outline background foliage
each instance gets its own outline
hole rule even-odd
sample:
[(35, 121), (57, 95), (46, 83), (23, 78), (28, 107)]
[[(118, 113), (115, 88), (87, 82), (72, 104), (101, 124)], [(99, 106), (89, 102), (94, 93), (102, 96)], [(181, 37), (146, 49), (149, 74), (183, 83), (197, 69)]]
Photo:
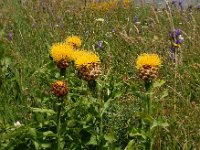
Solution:
[[(61, 115), (61, 139), (61, 149), (118, 149), (127, 149), (133, 145), (140, 149), (146, 148), (140, 147), (142, 140), (130, 136), (130, 127), (136, 128), (140, 119), (137, 114), (142, 107), (142, 101), (139, 97), (145, 93), (143, 82), (138, 76), (135, 66), (136, 57), (141, 53), (150, 52), (158, 53), (162, 60), (162, 65), (159, 78), (166, 81), (164, 85), (154, 90), (153, 98), (154, 118), (167, 121), (170, 126), (163, 128), (158, 128), (155, 133), (153, 149), (200, 149), (200, 123), (199, 119), (200, 109), (199, 101), (200, 93), (200, 63), (199, 59), (200, 49), (200, 27), (200, 11), (195, 7), (186, 9), (182, 12), (178, 7), (160, 8), (155, 5), (151, 5), (139, 7), (132, 3), (128, 6), (121, 6), (114, 9), (107, 9), (103, 11), (89, 8), (89, 2), (85, 5), (84, 1), (34, 0), (30, 1), (4, 0), (0, 2), (0, 66), (0, 95), (1, 99), (0, 108), (0, 148), (5, 149), (17, 149), (21, 148), (28, 149), (56, 149), (57, 144), (56, 139), (57, 115), (58, 103), (50, 91), (50, 84), (60, 78), (59, 71), (49, 58), (49, 49), (52, 43), (62, 41), (70, 35), (78, 35), (82, 37), (83, 43), (82, 48), (95, 51), (101, 56), (102, 74), (98, 79), (98, 96), (93, 95), (85, 82), (79, 79), (73, 65), (69, 68), (65, 77), (69, 85), (70, 91), (64, 102)], [(175, 66), (170, 57), (169, 52), (170, 43), (168, 33), (174, 28), (181, 28), (184, 40), (181, 50), (181, 63)], [(98, 41), (103, 41), (103, 48), (98, 47)], [(18, 121), (22, 123), (20, 127), (13, 126)], [(140, 23), (135, 22), (136, 15)], [(102, 135), (100, 132), (101, 124), (103, 131)]]

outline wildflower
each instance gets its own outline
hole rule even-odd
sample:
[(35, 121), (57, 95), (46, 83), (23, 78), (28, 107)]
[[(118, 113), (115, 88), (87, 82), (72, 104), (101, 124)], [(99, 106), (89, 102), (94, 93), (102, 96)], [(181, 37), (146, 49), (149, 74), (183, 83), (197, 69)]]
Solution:
[(96, 11), (94, 10), (99, 11), (106, 12), (110, 10), (114, 10), (118, 9), (119, 5), (118, 4), (118, 0), (110, 0), (106, 1), (93, 1), (90, 5), (89, 3), (89, 7), (90, 9)]
[(175, 29), (175, 30), (169, 33), (169, 37), (171, 41), (170, 54), (173, 61), (174, 62), (176, 61), (175, 57), (176, 59), (175, 52), (176, 54), (176, 49), (179, 49), (180, 48), (182, 43), (183, 43), (184, 39), (181, 34), (181, 30), (179, 29)]
[(72, 57), (71, 59), (71, 56), (73, 52), (72, 48), (70, 46), (63, 43), (56, 43), (52, 45), (50, 50), (50, 54), (53, 59), (55, 62), (60, 62), (58, 61), (64, 60), (71, 61)]
[(172, 0), (171, 5), (175, 7), (176, 7), (177, 0), (176, 2), (176, 0)]
[(140, 24), (137, 14), (135, 17), (134, 15), (133, 21), (134, 19), (134, 23), (137, 25)]
[(183, 11), (183, 0), (179, 0), (179, 6), (182, 13)]
[(73, 51), (72, 47), (63, 43), (57, 43), (53, 44), (50, 51), (50, 55), (52, 59), (56, 62), (58, 68), (59, 68), (64, 71), (69, 65), (68, 62), (72, 61), (72, 57)]
[(99, 19), (94, 19), (99, 22), (103, 22), (106, 21), (102, 18), (97, 18)]
[(99, 50), (103, 50), (103, 41), (98, 41), (98, 44), (97, 45)]
[(20, 127), (22, 124), (18, 121), (14, 123), (15, 128), (16, 127)]
[(196, 6), (196, 8), (199, 12), (200, 11), (200, 4)]
[(11, 30), (9, 33), (9, 40), (12, 41), (13, 39), (13, 32)]
[(76, 67), (78, 70), (81, 78), (82, 78), (87, 81), (95, 80), (99, 75), (101, 71), (100, 68), (100, 60), (98, 55), (94, 53), (87, 51), (83, 50), (76, 53), (75, 59), (75, 63)]
[(68, 91), (68, 86), (66, 82), (64, 81), (59, 80), (57, 81), (53, 83), (52, 83), (51, 87), (53, 94), (57, 96), (58, 97), (62, 97), (66, 95), (67, 95)]
[(174, 63), (176, 62), (175, 53), (175, 48), (176, 47), (172, 46), (170, 48), (170, 56)]
[(180, 48), (180, 45), (175, 43), (173, 43), (173, 46), (176, 48)]
[(73, 49), (78, 49), (81, 45), (81, 38), (78, 36), (71, 36), (67, 38), (65, 42), (67, 42), (65, 43), (73, 47)]
[(123, 3), (124, 7), (128, 7), (130, 4), (130, 0), (123, 0)]
[(147, 81), (147, 80), (151, 80), (156, 78), (158, 74), (158, 70), (161, 65), (161, 61), (158, 55), (156, 54), (151, 54), (143, 53), (145, 54), (141, 54), (137, 59), (136, 63), (136, 67), (139, 71), (139, 77), (144, 80)]
[(175, 29), (173, 32), (169, 33), (170, 40), (171, 40), (174, 46), (180, 48), (180, 44), (184, 41), (184, 39), (181, 34), (181, 30), (179, 29)]

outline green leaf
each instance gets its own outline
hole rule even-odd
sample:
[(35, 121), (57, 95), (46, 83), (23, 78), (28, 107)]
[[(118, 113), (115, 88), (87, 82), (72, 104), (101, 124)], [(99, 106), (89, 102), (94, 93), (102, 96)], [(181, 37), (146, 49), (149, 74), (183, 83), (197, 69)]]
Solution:
[(88, 141), (87, 145), (97, 145), (97, 136), (93, 135), (91, 135), (89, 142)]
[(111, 143), (116, 141), (116, 134), (115, 136), (114, 132), (111, 132), (105, 135), (104, 136), (105, 140)]
[(153, 88), (157, 88), (162, 86), (165, 82), (164, 80), (156, 80), (153, 84)]
[(35, 141), (33, 141), (34, 147), (35, 145), (35, 150), (39, 150), (39, 143)]
[(126, 146), (124, 150), (133, 150), (134, 144), (134, 140), (130, 140), (132, 141), (129, 141), (128, 145)]
[(141, 92), (136, 90), (135, 88), (131, 88), (131, 91), (130, 92), (135, 96), (139, 98), (144, 101), (146, 101), (146, 96), (141, 93)]
[(72, 119), (67, 122), (67, 127), (71, 128), (76, 126), (77, 125), (77, 121), (74, 119)]
[(28, 128), (27, 135), (31, 136), (31, 138), (36, 139), (37, 137), (37, 132), (35, 128)]
[(51, 143), (42, 143), (41, 146), (43, 149), (50, 148), (51, 147)]
[(152, 126), (151, 125), (151, 130), (159, 126), (163, 128), (165, 128), (169, 126), (169, 124), (168, 123), (163, 121), (164, 120), (159, 119), (158, 120), (154, 120)]
[(137, 132), (135, 133), (130, 133), (129, 136), (132, 137), (139, 137), (137, 136), (141, 137), (146, 140), (147, 138), (148, 137), (144, 134)]
[(165, 90), (161, 95), (160, 99), (162, 99), (166, 97), (167, 95), (168, 97), (168, 90)]
[(144, 119), (150, 122), (150, 123), (154, 121), (153, 120), (152, 116), (149, 115), (143, 112), (139, 112), (135, 114), (137, 115), (136, 116)]
[(6, 57), (2, 59), (2, 65), (5, 65), (7, 67), (12, 63), (11, 58), (7, 57)]
[(45, 131), (47, 132), (43, 132), (43, 136), (46, 137), (56, 137), (56, 134), (51, 131)]
[(38, 113), (45, 113), (50, 116), (51, 115), (56, 114), (56, 112), (54, 110), (50, 109), (36, 108), (31, 108), (32, 111)]

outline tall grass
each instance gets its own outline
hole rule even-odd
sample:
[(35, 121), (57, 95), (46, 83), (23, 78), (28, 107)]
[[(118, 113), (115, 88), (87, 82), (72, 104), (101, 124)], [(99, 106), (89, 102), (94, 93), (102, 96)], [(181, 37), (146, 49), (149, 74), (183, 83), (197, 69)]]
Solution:
[[(124, 149), (130, 140), (127, 134), (128, 126), (128, 121), (133, 120), (137, 121), (135, 114), (139, 109), (142, 101), (130, 93), (131, 89), (136, 88), (144, 93), (143, 83), (138, 76), (135, 64), (137, 56), (142, 53), (157, 53), (162, 59), (162, 65), (159, 78), (166, 81), (163, 87), (155, 91), (155, 100), (159, 98), (160, 94), (164, 89), (168, 89), (168, 96), (155, 101), (154, 105), (155, 111), (155, 117), (162, 115), (169, 125), (167, 129), (158, 129), (155, 139), (154, 149), (199, 149), (200, 141), (200, 123), (199, 119), (200, 109), (199, 101), (200, 95), (200, 60), (199, 62), (200, 46), (200, 11), (194, 8), (180, 12), (179, 8), (161, 8), (151, 5), (140, 7), (132, 3), (127, 7), (120, 7), (116, 9), (111, 9), (107, 11), (92, 10), (85, 6), (84, 1), (61, 1), (59, 0), (47, 1), (38, 0), (32, 1), (5, 0), (0, 2), (0, 60), (1, 64), (0, 77), (0, 95), (1, 99), (0, 108), (0, 127), (1, 141), (5, 140), (7, 136), (7, 131), (12, 128), (14, 123), (18, 121), (25, 125), (30, 123), (33, 115), (29, 107), (36, 107), (41, 108), (53, 105), (47, 97), (51, 97), (49, 86), (51, 82), (59, 77), (57, 70), (49, 59), (49, 50), (52, 43), (63, 41), (67, 37), (71, 35), (77, 35), (81, 36), (83, 43), (82, 48), (91, 50), (96, 52), (100, 55), (103, 73), (99, 80), (102, 94), (101, 99), (109, 99), (109, 97), (115, 97), (106, 114), (106, 120), (107, 128), (116, 131), (117, 141), (116, 145)], [(81, 80), (76, 78), (76, 73), (72, 66), (67, 73), (67, 79), (71, 88), (68, 98), (75, 102), (81, 99), (84, 95), (91, 96), (88, 92), (87, 86)], [(170, 41), (168, 35), (173, 28), (180, 28), (185, 41), (181, 47), (181, 63), (175, 65), (171, 59), (169, 50), (170, 46)], [(85, 107), (84, 100), (81, 104), (80, 113), (82, 117), (88, 113), (84, 111)], [(103, 49), (98, 49), (98, 41), (103, 41)], [(135, 15), (140, 23), (134, 22)], [(90, 6), (88, 2), (86, 6)], [(70, 101), (68, 105), (72, 105)]]

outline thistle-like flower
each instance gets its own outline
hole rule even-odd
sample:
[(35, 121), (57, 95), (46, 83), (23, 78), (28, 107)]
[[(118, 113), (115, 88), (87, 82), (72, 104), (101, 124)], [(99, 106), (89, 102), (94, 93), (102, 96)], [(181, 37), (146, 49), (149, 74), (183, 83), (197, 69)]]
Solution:
[(57, 81), (53, 83), (52, 84), (51, 89), (54, 95), (58, 97), (62, 97), (66, 95), (67, 95), (68, 91), (68, 86), (66, 82), (64, 81), (58, 80), (60, 81)]
[(94, 53), (88, 51), (82, 50), (76, 52), (73, 54), (75, 54), (74, 58), (76, 67), (78, 70), (81, 78), (87, 81), (91, 81), (96, 79), (99, 75), (101, 73), (100, 64), (100, 60), (98, 55)]
[(139, 71), (139, 77), (144, 80), (146, 81), (155, 79), (156, 78), (158, 74), (158, 70), (161, 65), (161, 61), (158, 55), (156, 54), (149, 54), (145, 53), (138, 56), (136, 63), (136, 67)]
[(72, 47), (63, 43), (56, 43), (54, 44), (53, 44), (50, 50), (50, 55), (52, 58), (56, 63), (58, 67), (58, 68), (62, 69), (66, 69), (67, 66), (68, 68), (68, 62), (72, 61), (73, 49), (71, 48)]
[(81, 45), (81, 38), (78, 36), (71, 36), (69, 37), (65, 40), (65, 42), (66, 44), (72, 46), (74, 50), (75, 49), (78, 49)]

